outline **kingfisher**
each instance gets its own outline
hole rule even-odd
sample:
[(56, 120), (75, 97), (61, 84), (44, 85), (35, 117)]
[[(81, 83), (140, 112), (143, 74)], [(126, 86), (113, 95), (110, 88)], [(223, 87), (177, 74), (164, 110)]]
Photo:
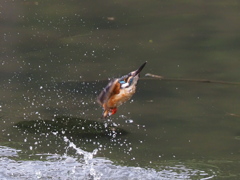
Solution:
[(119, 78), (112, 79), (107, 85), (101, 92), (97, 98), (97, 102), (103, 107), (103, 112), (102, 117), (105, 118), (110, 116), (116, 113), (117, 111), (117, 107), (121, 105), (130, 99), (136, 91), (136, 86), (140, 76), (140, 73), (146, 64), (148, 62), (144, 62), (137, 70), (130, 72), (130, 73)]

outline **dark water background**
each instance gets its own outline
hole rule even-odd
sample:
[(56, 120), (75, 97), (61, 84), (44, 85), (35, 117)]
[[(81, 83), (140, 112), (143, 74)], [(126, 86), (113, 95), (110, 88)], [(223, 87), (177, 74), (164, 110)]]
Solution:
[[(239, 96), (240, 85), (236, 84), (206, 83), (162, 80), (145, 77), (146, 72), (170, 78), (204, 79), (228, 82), (239, 82), (240, 52), (240, 2), (232, 0), (228, 1), (85, 1), (54, 1), (1, 1), (0, 12), (0, 96), (0, 163), (0, 178), (5, 179), (26, 179), (30, 177), (37, 179), (54, 179), (58, 173), (58, 179), (82, 179), (74, 170), (75, 176), (62, 170), (68, 168), (73, 172), (74, 167), (86, 166), (88, 170), (89, 163), (81, 159), (97, 148), (90, 168), (102, 174), (90, 173), (91, 177), (84, 176), (85, 179), (142, 179), (172, 179), (238, 179), (240, 175), (240, 109)], [(95, 101), (97, 95), (107, 83), (107, 78), (118, 77), (136, 69), (145, 61), (148, 61), (139, 82), (137, 91), (132, 100), (120, 107), (118, 113), (107, 123), (113, 122), (129, 133), (124, 136), (96, 138), (82, 138), (76, 135), (67, 134), (75, 145), (86, 152), (82, 154), (76, 153), (76, 148), (72, 150), (63, 138), (65, 131), (59, 136), (50, 131), (43, 133), (39, 131), (30, 132), (16, 128), (18, 122), (47, 120), (55, 122), (55, 117), (71, 117), (102, 122), (100, 118), (102, 110)], [(73, 167), (60, 160), (65, 158), (64, 154), (68, 154), (66, 159), (75, 157)], [(46, 165), (58, 168), (45, 178)], [(110, 168), (114, 175), (100, 168), (108, 164), (107, 159), (113, 164)], [(132, 169), (137, 167), (142, 168), (141, 173)], [(38, 171), (30, 168), (33, 164), (38, 167)], [(25, 168), (16, 167), (19, 161)], [(52, 158), (53, 153), (61, 158)], [(99, 157), (105, 160), (95, 162)], [(122, 169), (118, 173), (112, 169)], [(9, 160), (13, 164), (9, 168)], [(94, 165), (100, 163), (99, 167)]]

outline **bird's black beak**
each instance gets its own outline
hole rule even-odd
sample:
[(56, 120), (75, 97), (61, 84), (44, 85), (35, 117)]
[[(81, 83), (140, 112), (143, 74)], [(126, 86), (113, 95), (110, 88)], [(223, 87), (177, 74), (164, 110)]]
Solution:
[(139, 74), (145, 66), (147, 62), (146, 62), (143, 64), (135, 71), (133, 76), (135, 76)]

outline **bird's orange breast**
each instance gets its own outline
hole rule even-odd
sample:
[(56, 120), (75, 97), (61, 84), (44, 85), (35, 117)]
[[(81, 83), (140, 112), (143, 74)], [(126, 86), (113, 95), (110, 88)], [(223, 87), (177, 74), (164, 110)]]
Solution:
[(122, 89), (119, 90), (121, 91), (117, 94), (112, 95), (109, 99), (108, 102), (106, 102), (107, 107), (112, 108), (114, 108), (119, 106), (124, 103), (131, 98), (134, 93), (135, 93), (136, 88), (134, 85), (134, 87)]

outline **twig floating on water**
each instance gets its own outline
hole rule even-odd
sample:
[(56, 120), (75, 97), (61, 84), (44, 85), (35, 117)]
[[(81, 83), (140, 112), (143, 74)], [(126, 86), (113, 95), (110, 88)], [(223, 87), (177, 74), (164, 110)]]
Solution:
[(224, 84), (239, 85), (240, 85), (240, 83), (238, 82), (234, 82), (218, 81), (214, 80), (202, 79), (188, 79), (182, 78), (184, 79), (180, 78), (166, 78), (162, 76), (158, 75), (154, 75), (154, 74), (153, 74), (148, 73), (144, 75), (146, 76), (150, 76), (148, 77), (156, 78), (161, 80), (174, 81), (184, 81), (193, 82), (208, 83), (213, 83)]
[(240, 117), (240, 115), (238, 114), (230, 113), (226, 113), (229, 115), (235, 117)]

